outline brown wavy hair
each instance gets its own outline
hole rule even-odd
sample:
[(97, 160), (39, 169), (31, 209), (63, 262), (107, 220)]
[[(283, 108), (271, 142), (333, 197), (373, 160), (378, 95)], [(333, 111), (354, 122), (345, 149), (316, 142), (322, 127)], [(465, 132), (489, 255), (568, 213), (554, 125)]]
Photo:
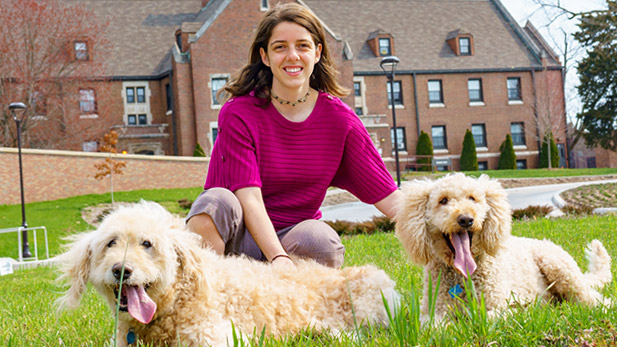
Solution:
[(227, 94), (227, 97), (245, 95), (254, 90), (257, 97), (265, 99), (267, 104), (270, 99), (270, 90), (272, 85), (273, 75), (270, 68), (263, 63), (260, 54), (260, 48), (263, 48), (267, 53), (269, 40), (275, 27), (282, 22), (289, 22), (297, 24), (305, 28), (311, 35), (315, 45), (322, 45), (321, 57), (315, 65), (310, 81), (310, 88), (323, 91), (335, 96), (340, 97), (348, 95), (349, 91), (338, 83), (337, 79), (339, 74), (336, 69), (325, 39), (325, 32), (320, 22), (310, 10), (296, 3), (287, 3), (276, 7), (268, 11), (260, 21), (249, 52), (249, 62), (236, 74), (232, 78), (220, 92)]

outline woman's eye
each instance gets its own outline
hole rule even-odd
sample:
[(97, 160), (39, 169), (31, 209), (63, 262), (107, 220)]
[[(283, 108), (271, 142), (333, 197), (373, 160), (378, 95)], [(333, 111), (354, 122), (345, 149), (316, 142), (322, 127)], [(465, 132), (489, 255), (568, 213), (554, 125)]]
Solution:
[(112, 239), (107, 245), (108, 248), (111, 247), (116, 244), (116, 239)]
[(438, 202), (442, 205), (446, 205), (448, 203), (448, 199), (447, 198), (443, 198)]
[(146, 248), (150, 248), (152, 245), (150, 241), (145, 240), (145, 241), (142, 242), (142, 246)]

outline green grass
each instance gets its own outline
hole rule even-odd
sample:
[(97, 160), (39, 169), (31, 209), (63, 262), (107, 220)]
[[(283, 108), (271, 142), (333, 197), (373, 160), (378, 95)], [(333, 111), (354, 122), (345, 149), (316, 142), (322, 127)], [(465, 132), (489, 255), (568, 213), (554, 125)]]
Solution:
[[(475, 319), (464, 316), (450, 325), (433, 327), (419, 326), (417, 321), (423, 274), (419, 267), (410, 265), (398, 241), (391, 232), (342, 238), (347, 250), (345, 266), (371, 263), (383, 269), (395, 280), (403, 298), (402, 314), (392, 317), (391, 328), (372, 327), (356, 331), (353, 337), (345, 336), (338, 340), (325, 334), (317, 335), (309, 330), (301, 334), (277, 339), (265, 339), (254, 344), (264, 346), (412, 346), (416, 345), (453, 346), (581, 346), (589, 345), (617, 346), (617, 311), (588, 308), (573, 304), (548, 305), (541, 303), (524, 308), (514, 309), (508, 318), (496, 319), (483, 318), (478, 308), (473, 309)], [(55, 269), (38, 268), (0, 277), (0, 346), (111, 346), (114, 322), (112, 312), (92, 288), (87, 289), (79, 309), (57, 314), (54, 302), (63, 289), (54, 281), (57, 276)], [(550, 239), (563, 246), (584, 269), (587, 265), (582, 249), (594, 238), (601, 239), (614, 259), (617, 251), (617, 216), (553, 220), (544, 219), (513, 223), (513, 233), (520, 236)], [(32, 218), (32, 225), (44, 224), (51, 227), (50, 234), (59, 234), (50, 240), (53, 253), (59, 250), (59, 236), (87, 229), (84, 221), (80, 219), (79, 210), (86, 206), (107, 201), (109, 197), (92, 195), (51, 202), (29, 204), (28, 209)], [(196, 197), (200, 188), (181, 190), (170, 190), (117, 193), (116, 200), (136, 201), (142, 198), (162, 202)], [(0, 229), (20, 220), (19, 206), (0, 206)], [(606, 295), (617, 301), (617, 286), (614, 281), (603, 291)], [(5, 253), (11, 248), (3, 241), (0, 247)]]

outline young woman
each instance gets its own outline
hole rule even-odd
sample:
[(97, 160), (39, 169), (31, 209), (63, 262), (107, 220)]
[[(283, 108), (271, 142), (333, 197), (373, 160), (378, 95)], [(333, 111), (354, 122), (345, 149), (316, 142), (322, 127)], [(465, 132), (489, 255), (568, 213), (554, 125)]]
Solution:
[(226, 85), (225, 90), (231, 96), (219, 113), (219, 131), (212, 155), (204, 190), (195, 201), (187, 218), (188, 227), (203, 238), (205, 244), (221, 254), (242, 254), (274, 263), (293, 265), (288, 254), (312, 258), (325, 265), (339, 267), (343, 264), (344, 248), (337, 233), (323, 221), (319, 209), (328, 188), (334, 186), (348, 190), (364, 202), (373, 204), (387, 216), (393, 217), (399, 192), (362, 123), (352, 110), (337, 97), (347, 95), (336, 79), (337, 73), (327, 46), (323, 27), (315, 16), (301, 5), (290, 3), (269, 10), (261, 20), (250, 50), (249, 63)]

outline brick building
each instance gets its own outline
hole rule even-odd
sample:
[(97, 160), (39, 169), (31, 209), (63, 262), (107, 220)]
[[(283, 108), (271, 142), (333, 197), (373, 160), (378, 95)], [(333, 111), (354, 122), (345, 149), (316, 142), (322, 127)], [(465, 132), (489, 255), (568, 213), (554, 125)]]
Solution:
[[(476, 141), (479, 163), (483, 169), (496, 169), (500, 145), (508, 133), (512, 134), (519, 167), (538, 167), (538, 152), (541, 129), (549, 123), (558, 144), (563, 166), (567, 158), (562, 70), (559, 60), (530, 23), (521, 29), (498, 0), (410, 1), (405, 0), (377, 1), (294, 0), (313, 11), (327, 28), (328, 41), (341, 73), (341, 82), (353, 92), (344, 101), (356, 110), (390, 169), (394, 168), (392, 116), (388, 91), (393, 87), (398, 134), (398, 145), (402, 168), (413, 167), (416, 143), (421, 130), (432, 137), (437, 163), (443, 169), (457, 169), (465, 130), (471, 129)], [(81, 2), (112, 22), (105, 34), (114, 44), (110, 66), (111, 83), (115, 92), (109, 102), (119, 110), (115, 127), (120, 133), (120, 149), (139, 154), (192, 155), (197, 142), (209, 153), (217, 134), (217, 117), (221, 106), (215, 95), (231, 75), (246, 63), (251, 39), (258, 20), (275, 0), (191, 0), (145, 1), (89, 0)], [(400, 60), (393, 85), (389, 85), (386, 74), (380, 68), (381, 58), (395, 54)], [(95, 148), (93, 139), (85, 139), (82, 148), (86, 150)]]

